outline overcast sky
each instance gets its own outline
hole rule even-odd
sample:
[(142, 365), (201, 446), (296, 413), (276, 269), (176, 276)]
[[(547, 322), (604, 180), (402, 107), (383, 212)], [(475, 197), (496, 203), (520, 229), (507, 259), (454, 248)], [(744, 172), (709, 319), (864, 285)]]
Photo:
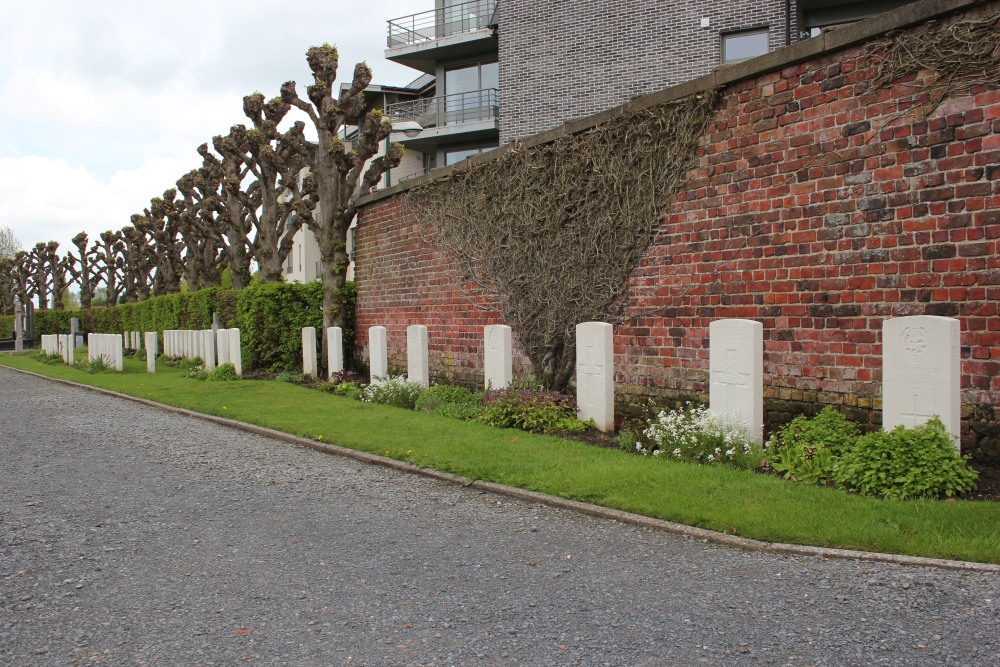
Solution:
[(73, 248), (69, 239), (84, 230), (94, 239), (101, 231), (126, 227), (132, 213), (139, 212), (186, 172), (202, 164), (195, 147), (239, 122), (249, 123), (242, 112), (242, 96), (257, 91), (274, 97), (285, 80), (295, 80), (301, 95), (312, 80), (303, 56), (308, 47), (326, 42), (339, 46), (341, 79), (349, 79), (354, 63), (365, 59), (374, 71), (374, 83), (403, 84), (415, 79), (420, 73), (384, 60), (386, 28), (389, 19), (433, 8), (433, 0), (414, 1), (388, 0), (372, 3), (339, 0), (264, 2), (257, 0), (170, 0), (32, 0), (28, 2), (4, 2), (0, 10), (0, 227), (10, 227), (27, 251), (39, 241), (59, 240), (61, 256)]

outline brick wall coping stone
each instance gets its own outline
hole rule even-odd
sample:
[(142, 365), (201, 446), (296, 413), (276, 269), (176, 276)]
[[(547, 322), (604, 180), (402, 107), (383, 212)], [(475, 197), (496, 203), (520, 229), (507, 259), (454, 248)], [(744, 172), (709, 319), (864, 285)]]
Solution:
[[(711, 73), (656, 93), (637, 97), (622, 105), (566, 123), (556, 128), (521, 139), (520, 146), (529, 148), (550, 143), (560, 138), (586, 131), (632, 111), (656, 106), (753, 78), (832, 53), (894, 31), (986, 4), (993, 0), (920, 0), (854, 24), (824, 32), (816, 37), (803, 40), (752, 59), (719, 67)], [(514, 144), (506, 144), (500, 148), (473, 156), (456, 165), (438, 167), (421, 176), (359, 198), (358, 208), (433, 182), (474, 165), (485, 163), (498, 158), (510, 150)]]

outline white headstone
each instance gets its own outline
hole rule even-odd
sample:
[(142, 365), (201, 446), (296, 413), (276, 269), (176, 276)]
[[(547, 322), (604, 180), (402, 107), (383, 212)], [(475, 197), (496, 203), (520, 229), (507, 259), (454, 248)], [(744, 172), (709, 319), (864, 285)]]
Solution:
[(342, 329), (339, 327), (328, 327), (326, 334), (326, 346), (328, 366), (328, 378), (334, 374), (342, 372), (344, 369)]
[(110, 336), (112, 348), (111, 353), (111, 357), (113, 361), (113, 367), (120, 372), (124, 371), (124, 367), (123, 360), (124, 356), (123, 351), (123, 342), (121, 334), (115, 334)]
[(90, 332), (87, 337), (88, 357), (88, 362), (93, 361), (96, 357), (96, 334)]
[(146, 332), (144, 344), (146, 350), (147, 372), (154, 374), (157, 355), (158, 341), (157, 332)]
[(374, 326), (369, 328), (369, 351), (370, 381), (373, 383), (384, 379), (388, 376), (387, 359), (387, 331), (385, 327), (381, 326)]
[(200, 332), (202, 343), (202, 347), (204, 368), (208, 371), (212, 371), (216, 366), (216, 351), (215, 346), (216, 342), (215, 331), (208, 329)]
[(234, 366), (238, 376), (242, 376), (242, 366), (241, 345), (240, 330), (236, 328), (229, 329), (229, 360)]
[(75, 334), (69, 334), (65, 336), (65, 359), (67, 364), (72, 366), (75, 362)]
[(937, 415), (955, 439), (956, 448), (960, 449), (961, 397), (960, 323), (958, 319), (936, 316), (914, 316), (887, 319), (883, 323), (883, 429), (890, 430), (899, 425), (913, 427), (924, 423)]
[(407, 356), (408, 380), (419, 384), (425, 388), (429, 386), (428, 331), (426, 325), (410, 325), (407, 329)]
[(228, 329), (219, 329), (217, 332), (217, 340), (218, 362), (219, 365), (230, 363), (229, 345), (230, 335)]
[(613, 328), (611, 324), (602, 322), (587, 322), (576, 325), (576, 362), (578, 415), (581, 420), (593, 419), (598, 429), (604, 432), (614, 429), (614, 383)]
[(759, 444), (763, 443), (763, 325), (757, 321), (741, 319), (723, 319), (711, 322), (709, 326), (709, 359), (710, 409), (729, 419), (735, 419), (747, 426), (752, 442)]
[(486, 389), (502, 389), (508, 387), (512, 380), (512, 337), (511, 328), (506, 325), (490, 325), (484, 327), (484, 385)]
[(311, 378), (318, 378), (317, 361), (316, 331), (315, 327), (305, 327), (301, 329), (302, 349), (302, 371), (304, 377)]

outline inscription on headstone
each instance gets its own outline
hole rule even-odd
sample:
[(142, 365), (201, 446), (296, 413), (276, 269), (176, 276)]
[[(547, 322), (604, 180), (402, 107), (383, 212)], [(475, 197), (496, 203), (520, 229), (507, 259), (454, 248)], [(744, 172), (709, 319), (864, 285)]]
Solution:
[(426, 325), (412, 325), (407, 328), (407, 356), (408, 380), (419, 384), (424, 387), (429, 387), (428, 331)]
[(759, 322), (742, 319), (724, 319), (711, 322), (709, 326), (709, 343), (710, 409), (729, 418), (734, 418), (747, 425), (753, 442), (762, 443), (763, 430), (763, 325)]
[(511, 328), (506, 325), (489, 325), (484, 328), (484, 385), (486, 389), (502, 389), (508, 387), (512, 380), (512, 335)]
[(587, 322), (576, 325), (576, 362), (578, 415), (581, 420), (593, 419), (598, 429), (605, 432), (614, 429), (614, 376), (613, 353), (613, 328), (611, 324), (602, 322)]
[(343, 340), (342, 328), (338, 327), (328, 327), (326, 334), (326, 347), (328, 366), (328, 378), (332, 377), (334, 373), (341, 373), (344, 369)]
[(387, 332), (385, 327), (381, 326), (374, 326), (369, 328), (369, 351), (370, 381), (374, 383), (384, 379), (388, 376), (387, 359)]
[(147, 372), (154, 373), (158, 347), (158, 338), (156, 332), (145, 332), (145, 342), (147, 369)]
[(305, 327), (301, 329), (302, 351), (302, 371), (304, 377), (311, 378), (317, 378), (317, 372), (316, 328), (312, 327)]
[(913, 316), (887, 319), (883, 323), (883, 428), (889, 430), (899, 425), (911, 427), (925, 423), (934, 416), (938, 416), (959, 445), (961, 418), (961, 394), (960, 323), (958, 319), (935, 316)]

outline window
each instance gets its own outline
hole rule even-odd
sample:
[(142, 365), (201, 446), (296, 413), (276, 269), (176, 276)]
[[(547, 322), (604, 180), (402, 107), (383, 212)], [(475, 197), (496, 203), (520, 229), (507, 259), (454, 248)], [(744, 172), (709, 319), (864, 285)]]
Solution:
[(492, 91), (499, 87), (498, 62), (488, 62), (447, 69), (445, 73), (444, 91), (445, 99), (446, 124), (454, 124), (492, 119), (496, 95)]
[(726, 34), (722, 34), (722, 62), (737, 62), (759, 56), (768, 53), (768, 32), (767, 28), (757, 30)]

